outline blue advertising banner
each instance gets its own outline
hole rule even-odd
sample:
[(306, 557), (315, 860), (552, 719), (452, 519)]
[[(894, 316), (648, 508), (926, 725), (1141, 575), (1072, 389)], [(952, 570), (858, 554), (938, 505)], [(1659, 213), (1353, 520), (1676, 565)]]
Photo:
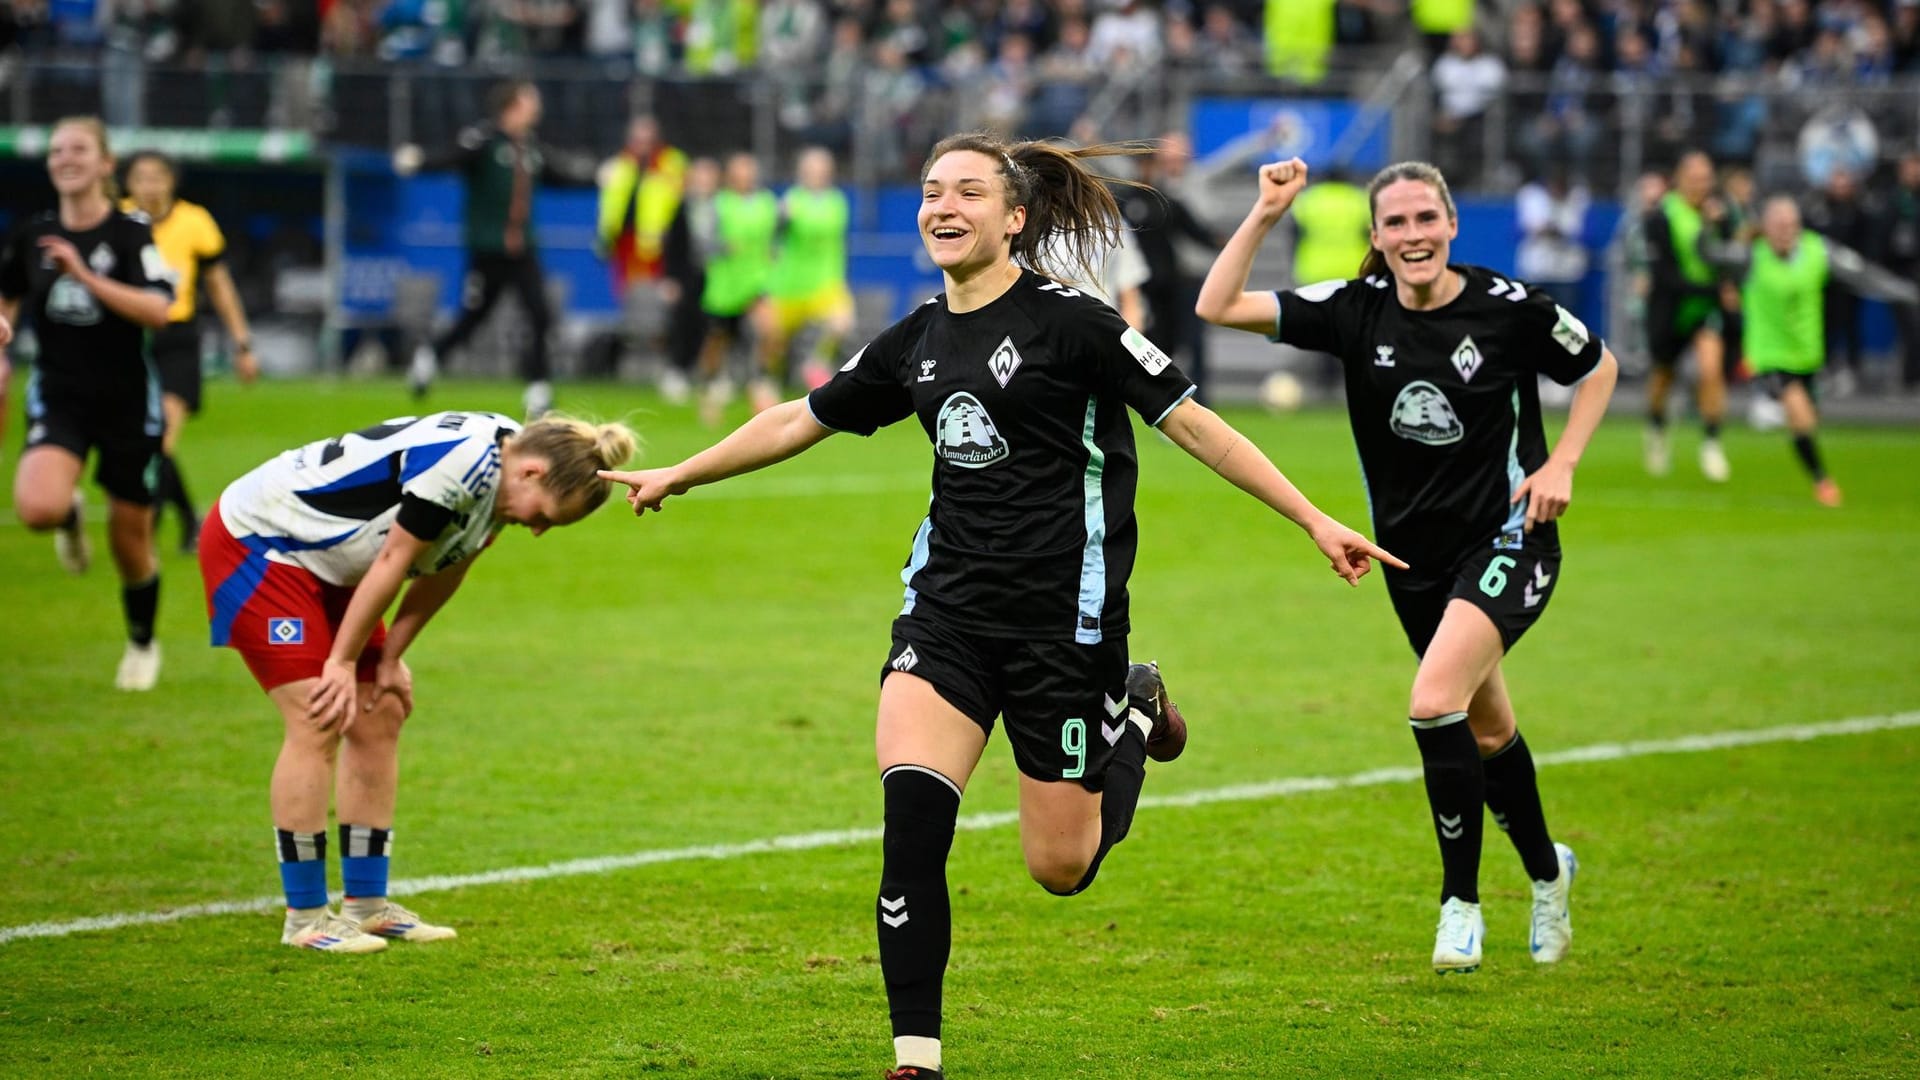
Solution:
[[(1375, 170), (1388, 163), (1392, 117), (1383, 115), (1364, 135), (1347, 135), (1357, 122), (1374, 120), (1351, 101), (1307, 98), (1196, 98), (1190, 112), (1190, 131), (1197, 157), (1204, 159), (1253, 133), (1266, 132), (1273, 140), (1272, 152), (1255, 159), (1259, 163), (1299, 156), (1311, 166), (1338, 164), (1360, 170)], [(1331, 162), (1328, 156), (1343, 139), (1354, 139), (1342, 163)]]

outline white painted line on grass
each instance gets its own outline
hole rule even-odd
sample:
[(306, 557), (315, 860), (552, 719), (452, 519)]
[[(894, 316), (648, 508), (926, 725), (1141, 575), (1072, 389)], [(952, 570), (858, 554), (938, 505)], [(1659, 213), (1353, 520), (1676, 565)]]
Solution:
[[(881, 839), (880, 828), (859, 828), (778, 836), (743, 842), (662, 849), (465, 874), (394, 880), (390, 890), (397, 896), (468, 887), (597, 874), (671, 862), (732, 859), (755, 855), (842, 847)], [(1704, 752), (1779, 742), (1792, 742), (1920, 727), (1920, 711), (1890, 715), (1622, 743), (1606, 743), (1535, 755), (1536, 764), (1544, 766), (1613, 761), (1643, 756)], [(1391, 767), (1336, 777), (1302, 777), (1141, 798), (1141, 807), (1188, 807), (1218, 803), (1266, 800), (1298, 794), (1413, 782), (1423, 778), (1418, 767)], [(0, 944), (28, 938), (62, 937), (78, 933), (169, 923), (203, 917), (258, 913), (282, 906), (283, 897), (271, 896), (247, 900), (211, 902), (156, 912), (127, 913), (0, 928)], [(1015, 811), (965, 815), (955, 826), (964, 832), (1005, 827), (1018, 821)]]

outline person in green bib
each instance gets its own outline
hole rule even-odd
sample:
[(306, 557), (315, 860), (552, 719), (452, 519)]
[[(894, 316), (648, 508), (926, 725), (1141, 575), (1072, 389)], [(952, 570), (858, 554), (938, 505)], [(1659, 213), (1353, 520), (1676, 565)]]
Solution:
[(1920, 302), (1920, 287), (1892, 272), (1872, 264), (1852, 250), (1804, 227), (1798, 206), (1790, 196), (1777, 195), (1767, 200), (1761, 215), (1761, 236), (1750, 244), (1701, 242), (1700, 256), (1715, 266), (1740, 274), (1744, 321), (1743, 348), (1756, 378), (1783, 406), (1796, 454), (1814, 482), (1814, 496), (1824, 506), (1839, 507), (1842, 495), (1835, 481), (1826, 473), (1816, 442), (1817, 417), (1815, 377), (1826, 362), (1824, 295), (1829, 279), (1862, 296), (1910, 306)]
[(701, 305), (709, 324), (700, 359), (699, 372), (708, 385), (702, 405), (702, 419), (710, 425), (719, 423), (722, 410), (733, 394), (733, 386), (726, 373), (727, 359), (766, 292), (773, 261), (774, 240), (779, 221), (779, 205), (773, 194), (760, 185), (758, 161), (748, 152), (733, 153), (725, 165), (724, 186), (713, 198), (715, 233), (707, 264)]
[(768, 282), (769, 301), (758, 338), (759, 377), (750, 392), (756, 412), (778, 402), (780, 386), (790, 382), (789, 354), (798, 336), (815, 326), (821, 331), (799, 367), (810, 389), (825, 383), (832, 372), (821, 359), (832, 355), (854, 326), (855, 308), (847, 277), (846, 244), (851, 211), (845, 194), (834, 185), (834, 160), (831, 152), (821, 147), (804, 148), (796, 162), (796, 181), (780, 198), (777, 252)]
[(1652, 288), (1648, 298), (1647, 335), (1652, 368), (1648, 384), (1648, 426), (1644, 440), (1645, 466), (1650, 475), (1663, 476), (1670, 470), (1671, 456), (1667, 430), (1667, 402), (1683, 354), (1691, 347), (1696, 363), (1697, 404), (1705, 435), (1698, 454), (1702, 474), (1713, 483), (1726, 482), (1731, 469), (1718, 439), (1726, 402), (1723, 325), (1716, 271), (1700, 253), (1698, 242), (1706, 225), (1702, 209), (1713, 196), (1714, 165), (1703, 151), (1684, 154), (1675, 170), (1672, 189), (1645, 220), (1646, 247), (1651, 260)]
[[(1305, 188), (1292, 204), (1290, 219), (1295, 229), (1293, 278), (1296, 288), (1328, 281), (1351, 280), (1371, 249), (1372, 207), (1367, 191), (1353, 183), (1351, 175), (1344, 169), (1334, 169), (1325, 180)], [(1329, 394), (1342, 394), (1344, 377), (1339, 359), (1330, 354), (1320, 353), (1316, 355), (1320, 385)]]

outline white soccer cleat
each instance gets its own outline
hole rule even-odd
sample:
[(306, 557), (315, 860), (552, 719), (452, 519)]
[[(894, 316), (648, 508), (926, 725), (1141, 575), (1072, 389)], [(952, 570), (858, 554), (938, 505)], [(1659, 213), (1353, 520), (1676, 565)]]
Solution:
[(389, 899), (383, 908), (364, 918), (353, 920), (363, 932), (384, 939), (388, 938), (413, 942), (425, 942), (457, 938), (457, 931), (451, 927), (428, 924), (411, 910)]
[(1437, 974), (1463, 974), (1475, 972), (1481, 964), (1484, 927), (1479, 904), (1452, 897), (1443, 905), (1437, 929), (1433, 958), (1433, 967)]
[(1643, 433), (1643, 461), (1645, 469), (1651, 476), (1660, 477), (1667, 475), (1671, 467), (1671, 454), (1668, 436), (1664, 430), (1649, 427)]
[(658, 388), (664, 400), (670, 405), (683, 406), (691, 400), (692, 388), (687, 376), (679, 370), (669, 367), (659, 375)]
[(144, 646), (129, 642), (118, 667), (115, 680), (115, 687), (124, 691), (149, 691), (156, 685), (161, 666), (161, 648), (156, 641)]
[(282, 944), (294, 947), (326, 952), (359, 954), (377, 952), (386, 949), (389, 943), (383, 938), (365, 932), (351, 921), (343, 918), (326, 909), (321, 909), (320, 914), (310, 919), (297, 919), (290, 913), (283, 931)]
[(414, 397), (418, 398), (426, 395), (437, 375), (438, 365), (438, 356), (430, 345), (423, 344), (416, 347), (411, 359), (408, 372), (408, 381), (410, 390)]
[(1532, 882), (1533, 898), (1531, 924), (1530, 949), (1536, 963), (1554, 963), (1563, 958), (1571, 944), (1570, 893), (1578, 868), (1578, 862), (1572, 849), (1564, 843), (1554, 844), (1560, 871), (1555, 880), (1548, 882), (1536, 881)]
[(84, 499), (80, 491), (74, 491), (72, 499), (73, 515), (72, 526), (60, 526), (54, 530), (54, 542), (56, 555), (62, 567), (70, 573), (77, 575), (85, 573), (90, 567), (92, 552), (90, 541), (85, 532), (83, 517)]
[(1726, 483), (1730, 478), (1730, 464), (1719, 441), (1715, 438), (1702, 442), (1699, 453), (1699, 463), (1702, 474), (1709, 481), (1715, 483)]

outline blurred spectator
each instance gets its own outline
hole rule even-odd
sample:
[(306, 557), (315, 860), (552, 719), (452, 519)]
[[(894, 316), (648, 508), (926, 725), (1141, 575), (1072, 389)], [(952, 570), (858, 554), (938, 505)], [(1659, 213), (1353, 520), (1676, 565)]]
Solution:
[[(1337, 0), (1335, 8), (1335, 42), (1340, 45), (1370, 45), (1381, 39), (1380, 26), (1397, 26), (1405, 16), (1408, 5), (1400, 0)], [(1444, 47), (1445, 37), (1432, 44), (1428, 55), (1431, 59), (1434, 54), (1431, 50)]]
[(867, 69), (867, 59), (862, 29), (858, 20), (844, 15), (834, 23), (830, 48), (819, 70), (820, 85), (817, 95), (807, 104), (790, 103), (783, 113), (783, 123), (806, 143), (825, 146), (843, 155), (851, 148), (855, 108), (860, 98)]
[(1209, 70), (1235, 76), (1258, 72), (1260, 62), (1260, 43), (1226, 4), (1212, 3), (1204, 9), (1199, 36), (1199, 50), (1204, 64)]
[(687, 71), (695, 75), (725, 75), (753, 65), (757, 55), (757, 4), (750, 0), (679, 0), (687, 10), (684, 28), (684, 60)]
[(1667, 190), (1667, 177), (1656, 171), (1641, 174), (1615, 228), (1608, 250), (1608, 268), (1611, 287), (1608, 324), (1615, 328), (1609, 335), (1615, 353), (1634, 372), (1643, 373), (1649, 365), (1647, 316), (1652, 277), (1646, 225), (1648, 216), (1655, 213)]
[(1161, 57), (1162, 29), (1157, 15), (1138, 0), (1115, 0), (1094, 19), (1090, 29), (1088, 52), (1094, 64), (1104, 72), (1135, 71), (1157, 63)]
[(443, 67), (456, 67), (466, 59), (466, 8), (436, 0), (390, 0), (380, 14), (379, 23), (383, 32), (379, 45), (380, 56), (387, 60), (427, 59)]
[(1471, 29), (1473, 25), (1473, 0), (1410, 0), (1410, 20), (1426, 42), (1429, 58), (1436, 58), (1445, 50), (1454, 34), (1460, 31)]
[(1077, 117), (1084, 113), (1091, 96), (1096, 69), (1090, 56), (1088, 23), (1078, 18), (1067, 18), (1060, 23), (1057, 41), (1040, 59), (1038, 65), (1039, 82), (1028, 108), (1024, 134), (1043, 137), (1066, 131)]
[(1485, 146), (1485, 114), (1506, 85), (1507, 70), (1500, 58), (1482, 50), (1478, 31), (1466, 29), (1453, 33), (1447, 51), (1434, 62), (1431, 75), (1438, 101), (1434, 116), (1434, 150), (1437, 163), (1453, 184), (1469, 187), (1478, 179)]
[(1028, 39), (1035, 54), (1043, 52), (1052, 45), (1054, 37), (1054, 21), (1048, 6), (1039, 0), (1002, 0), (993, 13), (983, 18), (980, 28), (981, 39), (989, 55), (997, 55), (1006, 36), (1018, 34)]
[(54, 33), (46, 0), (11, 0), (5, 4), (0, 4), (0, 52), (15, 51), (35, 51), (53, 46)]
[(669, 5), (669, 0), (633, 0), (630, 17), (632, 61), (634, 70), (641, 75), (656, 76), (667, 74), (680, 59), (680, 21), (676, 10)]
[[(1887, 212), (1888, 223), (1887, 266), (1910, 281), (1920, 281), (1920, 150), (1908, 150), (1899, 160)], [(1901, 387), (1908, 395), (1920, 394), (1920, 311), (1908, 304), (1895, 308), (1899, 317), (1903, 351)]]
[[(1882, 258), (1881, 246), (1889, 225), (1877, 207), (1863, 192), (1852, 170), (1837, 168), (1831, 171), (1823, 188), (1807, 201), (1806, 226), (1876, 262)], [(1854, 292), (1831, 283), (1824, 298), (1832, 391), (1837, 398), (1852, 395), (1860, 386), (1862, 341), (1859, 299)]]
[(1513, 9), (1508, 28), (1506, 65), (1511, 72), (1525, 75), (1546, 74), (1552, 67), (1551, 57), (1547, 51), (1544, 16), (1538, 6), (1530, 2), (1522, 2)]
[(1515, 270), (1521, 278), (1549, 292), (1561, 306), (1578, 314), (1584, 311), (1584, 283), (1588, 272), (1590, 255), (1583, 238), (1592, 201), (1586, 186), (1572, 182), (1566, 165), (1551, 166), (1544, 176), (1522, 186), (1515, 197), (1520, 238), (1515, 257)]
[(1551, 163), (1562, 163), (1578, 172), (1586, 172), (1600, 135), (1600, 118), (1595, 114), (1593, 97), (1600, 76), (1597, 37), (1591, 27), (1581, 22), (1568, 36), (1564, 53), (1555, 64), (1549, 78), (1547, 98), (1544, 107), (1523, 132), (1522, 143), (1535, 172), (1544, 173)]
[(621, 67), (632, 62), (632, 0), (580, 0), (582, 15), (581, 39), (584, 52), (589, 57)]
[[(1264, 35), (1266, 66), (1269, 74), (1305, 85), (1315, 85), (1325, 77), (1328, 58), (1335, 40), (1334, 0), (1266, 0), (1264, 19)], [(1453, 4), (1459, 0), (1434, 0), (1440, 5)]]
[(825, 10), (817, 0), (770, 0), (761, 7), (759, 30), (760, 55), (763, 67), (773, 71), (798, 73), (810, 70), (818, 63), (827, 38), (828, 24)]
[(341, 58), (364, 58), (374, 55), (378, 41), (375, 0), (335, 0), (322, 19), (321, 36), (322, 50), (328, 55)]
[(256, 9), (253, 0), (194, 0), (183, 5), (178, 15), (190, 63), (202, 63), (208, 55), (225, 56), (244, 51), (250, 46), (254, 31)]
[(934, 37), (915, 0), (886, 0), (882, 13), (867, 37), (873, 47), (887, 46), (898, 52), (907, 63), (916, 67), (930, 64), (937, 58), (934, 48)]
[(1907, 74), (1920, 74), (1920, 0), (1895, 0), (1890, 31), (1896, 58), (1897, 70)]
[(692, 376), (709, 328), (702, 301), (706, 282), (706, 264), (720, 246), (718, 216), (714, 201), (720, 185), (720, 166), (714, 159), (702, 157), (693, 160), (688, 166), (683, 197), (665, 240), (662, 291), (670, 306), (667, 334), (668, 365), (660, 376), (660, 389), (670, 404), (683, 404), (690, 396)]
[(871, 48), (871, 62), (861, 82), (860, 118), (867, 146), (881, 169), (906, 171), (909, 167), (909, 133), (915, 125), (918, 108), (926, 89), (926, 82), (909, 64), (906, 55), (896, 46), (884, 41)]
[(999, 54), (987, 70), (984, 90), (975, 98), (962, 100), (963, 127), (975, 127), (1013, 137), (1021, 131), (1027, 102), (1035, 91), (1035, 73), (1032, 61), (1032, 44), (1024, 34), (1007, 34), (1002, 37)]
[[(1335, 168), (1310, 183), (1295, 200), (1286, 219), (1294, 227), (1293, 284), (1296, 288), (1326, 281), (1345, 281), (1355, 278), (1371, 246), (1371, 199), (1345, 170)], [(1337, 392), (1342, 380), (1340, 359), (1328, 352), (1316, 355), (1319, 381), (1327, 392)]]
[(602, 164), (596, 177), (599, 188), (597, 250), (610, 263), (616, 298), (624, 297), (631, 285), (661, 278), (665, 234), (678, 211), (687, 165), (685, 154), (664, 141), (657, 120), (648, 114), (630, 119), (622, 151)]

